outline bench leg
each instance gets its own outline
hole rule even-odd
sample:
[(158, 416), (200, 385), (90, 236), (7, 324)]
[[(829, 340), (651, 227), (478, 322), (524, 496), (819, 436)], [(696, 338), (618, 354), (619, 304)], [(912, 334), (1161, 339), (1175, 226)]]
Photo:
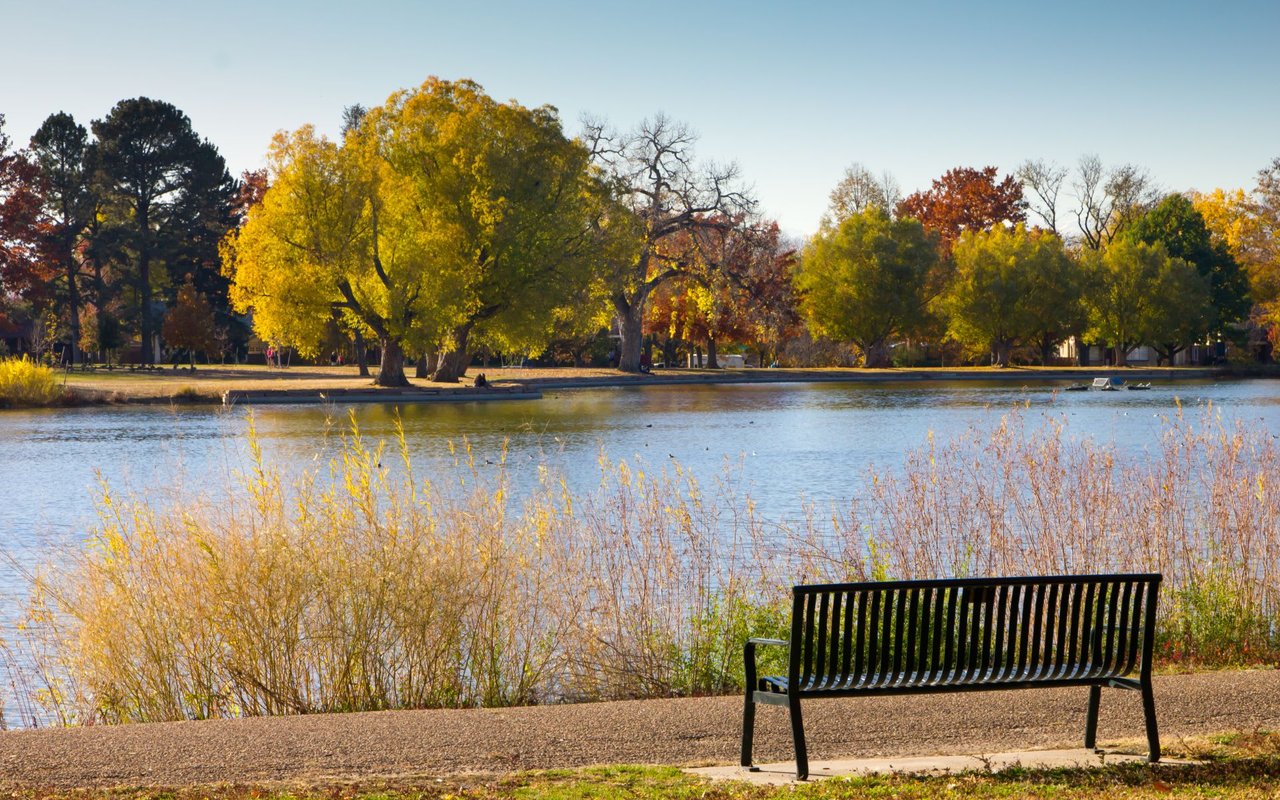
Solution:
[(1146, 730), (1149, 751), (1148, 762), (1153, 763), (1159, 762), (1161, 755), (1161, 749), (1159, 740), (1153, 690), (1149, 679), (1142, 683), (1141, 689)]
[(745, 694), (741, 751), (741, 767), (752, 768), (753, 734), (754, 730), (755, 704), (753, 697), (753, 687), (748, 686)]
[(1096, 734), (1101, 692), (1101, 686), (1090, 686), (1084, 740), (1084, 748), (1093, 749), (1096, 743)]
[(789, 710), (796, 760), (796, 772), (798, 780), (807, 780), (809, 773), (807, 751), (804, 734), (801, 707), (799, 697), (790, 697)]

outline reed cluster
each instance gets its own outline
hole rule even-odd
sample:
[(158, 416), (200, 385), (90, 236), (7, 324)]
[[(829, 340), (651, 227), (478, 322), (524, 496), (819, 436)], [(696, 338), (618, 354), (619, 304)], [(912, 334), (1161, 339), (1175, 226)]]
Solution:
[(83, 723), (416, 707), (483, 706), (727, 692), (742, 687), (741, 644), (748, 635), (785, 636), (790, 585), (807, 581), (1152, 570), (1165, 573), (1158, 642), (1165, 661), (1209, 665), (1261, 663), (1280, 654), (1280, 451), (1270, 433), (1223, 423), (1213, 412), (1172, 418), (1148, 451), (1126, 453), (1068, 433), (1059, 421), (1015, 410), (997, 425), (908, 453), (903, 463), (870, 471), (850, 504), (831, 512), (811, 507), (805, 521), (787, 524), (763, 518), (730, 474), (704, 485), (676, 464), (655, 473), (601, 457), (600, 483), (591, 491), (573, 492), (555, 471), (542, 467), (536, 487), (513, 497), (505, 465), (479, 466), (464, 446), (444, 477), (417, 475), (402, 436), (388, 445), (366, 443), (354, 423), (328, 470), (291, 476), (265, 460), (250, 431), (250, 463), (223, 500), (119, 498), (103, 486), (100, 523), (85, 548), (56, 561), (35, 578), (27, 619), (10, 661), (24, 671), (26, 715)]

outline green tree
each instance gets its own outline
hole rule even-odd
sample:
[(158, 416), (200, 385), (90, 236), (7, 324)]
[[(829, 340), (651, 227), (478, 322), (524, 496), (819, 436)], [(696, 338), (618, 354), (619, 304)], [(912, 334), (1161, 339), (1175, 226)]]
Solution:
[(1053, 346), (1077, 329), (1082, 321), (1080, 300), (1081, 278), (1075, 264), (1067, 257), (1060, 238), (1046, 231), (1028, 231), (1021, 223), (1014, 228), (997, 227), (989, 231), (965, 232), (952, 250), (955, 273), (939, 304), (948, 320), (949, 335), (970, 349), (989, 349), (997, 366), (1007, 366), (1013, 346), (1032, 343), (1040, 349), (1042, 361), (1047, 360)]
[(58, 269), (58, 296), (65, 304), (70, 331), (70, 355), (72, 365), (80, 362), (80, 320), (83, 294), (82, 235), (96, 216), (98, 204), (92, 181), (92, 169), (88, 162), (89, 140), (87, 129), (77, 123), (71, 115), (60, 112), (47, 117), (31, 139), (30, 152), (41, 173), (43, 210), (46, 222), (44, 251), (47, 259)]
[(1227, 333), (1229, 328), (1245, 318), (1250, 308), (1248, 276), (1233, 256), (1226, 243), (1213, 238), (1204, 218), (1189, 199), (1179, 194), (1170, 194), (1133, 224), (1125, 234), (1132, 239), (1150, 244), (1161, 243), (1171, 257), (1183, 259), (1193, 265), (1209, 289), (1211, 302), (1204, 328), (1209, 335), (1221, 336)]
[(1195, 268), (1182, 259), (1171, 258), (1162, 243), (1149, 244), (1129, 238), (1115, 240), (1103, 253), (1091, 252), (1086, 257), (1085, 266), (1088, 283), (1085, 299), (1089, 322), (1089, 336), (1114, 348), (1116, 365), (1125, 366), (1128, 351), (1141, 344), (1159, 345), (1169, 357), (1203, 334), (1209, 294)]
[(844, 220), (837, 229), (817, 234), (804, 251), (795, 279), (805, 317), (816, 334), (856, 344), (864, 353), (867, 367), (889, 366), (888, 342), (891, 336), (910, 334), (923, 320), (928, 276), (938, 261), (937, 243), (914, 218), (892, 220), (884, 209), (873, 206)]
[(142, 97), (119, 102), (106, 117), (91, 124), (97, 140), (91, 156), (97, 168), (97, 182), (111, 223), (115, 254), (127, 268), (136, 291), (142, 364), (153, 363), (155, 325), (153, 299), (157, 286), (163, 287), (165, 276), (153, 274), (153, 266), (166, 265), (171, 276), (216, 264), (216, 243), (229, 225), (230, 204), (237, 188), (216, 148), (196, 135), (187, 116), (169, 103)]

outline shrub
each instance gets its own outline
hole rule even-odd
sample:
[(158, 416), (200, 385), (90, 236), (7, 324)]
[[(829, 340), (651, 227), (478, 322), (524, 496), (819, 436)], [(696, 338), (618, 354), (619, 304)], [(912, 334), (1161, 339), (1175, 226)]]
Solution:
[(0, 407), (16, 407), (45, 406), (57, 402), (62, 396), (63, 392), (52, 369), (25, 358), (18, 359), (12, 358), (0, 359)]

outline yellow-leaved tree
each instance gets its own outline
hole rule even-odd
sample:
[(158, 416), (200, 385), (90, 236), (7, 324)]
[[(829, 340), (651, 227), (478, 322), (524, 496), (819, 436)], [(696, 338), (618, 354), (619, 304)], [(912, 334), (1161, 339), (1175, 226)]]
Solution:
[(334, 318), (377, 338), (383, 352), (377, 385), (406, 385), (403, 367), (405, 352), (443, 351), (435, 379), (455, 381), (466, 371), (470, 348), (477, 341), (505, 350), (541, 350), (554, 329), (558, 310), (581, 297), (593, 274), (607, 194), (601, 181), (592, 176), (587, 148), (565, 137), (554, 109), (495, 102), (474, 82), (430, 79), (418, 88), (394, 93), (383, 106), (371, 109), (338, 145), (317, 136), (310, 127), (277, 138), (270, 156), (271, 186), (246, 223), (224, 244), (224, 267), (233, 280), (232, 299), (240, 311), (252, 310), (260, 338), (315, 353), (327, 323)]

